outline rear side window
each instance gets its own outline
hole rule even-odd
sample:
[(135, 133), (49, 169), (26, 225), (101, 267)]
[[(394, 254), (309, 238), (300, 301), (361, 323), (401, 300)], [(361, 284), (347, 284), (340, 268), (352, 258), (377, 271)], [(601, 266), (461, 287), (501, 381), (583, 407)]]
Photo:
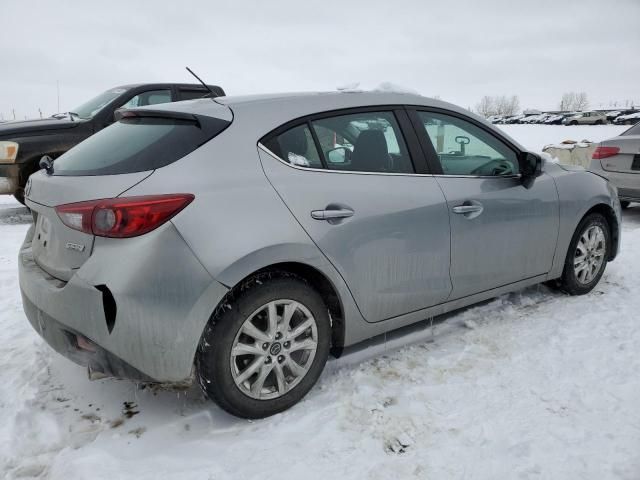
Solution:
[(279, 157), (289, 163), (293, 165), (312, 168), (322, 168), (323, 166), (312, 136), (307, 124), (303, 124), (292, 128), (275, 137), (265, 142), (265, 146)]
[(153, 170), (170, 164), (185, 156), (224, 130), (231, 122), (211, 117), (199, 117), (200, 121), (170, 118), (144, 117), (125, 117), (69, 150), (54, 162), (54, 175), (71, 176), (94, 175), (112, 175)]
[(268, 149), (285, 161), (296, 166), (337, 170), (382, 173), (414, 173), (413, 165), (410, 156), (394, 114), (390, 111), (376, 112), (366, 112), (346, 114), (322, 118), (298, 125), (278, 135), (272, 136), (263, 142)]

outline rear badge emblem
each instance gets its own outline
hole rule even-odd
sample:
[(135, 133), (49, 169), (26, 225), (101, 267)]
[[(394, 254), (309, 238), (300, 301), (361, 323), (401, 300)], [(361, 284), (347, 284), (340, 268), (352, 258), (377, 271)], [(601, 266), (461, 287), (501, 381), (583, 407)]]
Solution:
[(86, 246), (78, 244), (69, 242), (66, 243), (66, 248), (72, 250), (78, 251), (79, 252), (83, 252)]

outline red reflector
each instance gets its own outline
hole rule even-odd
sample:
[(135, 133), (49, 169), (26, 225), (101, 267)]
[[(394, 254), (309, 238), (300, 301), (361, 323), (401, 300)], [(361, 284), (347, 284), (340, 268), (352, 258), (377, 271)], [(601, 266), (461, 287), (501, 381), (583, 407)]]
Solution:
[(64, 224), (73, 229), (98, 236), (117, 238), (125, 238), (138, 236), (150, 232), (170, 219), (188, 205), (195, 197), (191, 194), (172, 194), (168, 195), (142, 196), (95, 200), (62, 205), (56, 207), (56, 212)]
[(618, 154), (620, 150), (618, 147), (604, 146), (598, 146), (593, 153), (592, 156), (593, 159), (601, 159), (613, 156)]

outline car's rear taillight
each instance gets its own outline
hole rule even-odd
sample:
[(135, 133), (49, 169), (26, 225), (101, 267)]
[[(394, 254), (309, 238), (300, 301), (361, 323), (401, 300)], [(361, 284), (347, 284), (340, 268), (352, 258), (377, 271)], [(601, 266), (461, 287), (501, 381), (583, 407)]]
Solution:
[(98, 236), (117, 238), (125, 238), (138, 236), (150, 232), (170, 219), (188, 205), (195, 197), (191, 194), (172, 194), (168, 195), (141, 196), (95, 200), (61, 205), (55, 208), (58, 215), (64, 224), (73, 229)]
[(618, 147), (606, 146), (598, 146), (593, 153), (592, 156), (593, 159), (601, 159), (610, 157), (618, 154), (620, 150)]

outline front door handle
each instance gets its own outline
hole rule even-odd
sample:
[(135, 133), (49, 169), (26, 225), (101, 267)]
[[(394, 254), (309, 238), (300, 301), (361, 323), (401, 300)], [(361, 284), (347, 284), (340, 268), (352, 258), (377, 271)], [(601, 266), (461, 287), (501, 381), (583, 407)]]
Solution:
[(314, 210), (311, 213), (311, 218), (318, 220), (329, 220), (347, 218), (354, 216), (354, 211), (350, 209), (342, 209), (336, 209)]
[(466, 201), (461, 205), (459, 205), (452, 208), (453, 213), (465, 215), (464, 216), (469, 219), (475, 218), (481, 214), (484, 209), (483, 205), (479, 202), (475, 201)]

